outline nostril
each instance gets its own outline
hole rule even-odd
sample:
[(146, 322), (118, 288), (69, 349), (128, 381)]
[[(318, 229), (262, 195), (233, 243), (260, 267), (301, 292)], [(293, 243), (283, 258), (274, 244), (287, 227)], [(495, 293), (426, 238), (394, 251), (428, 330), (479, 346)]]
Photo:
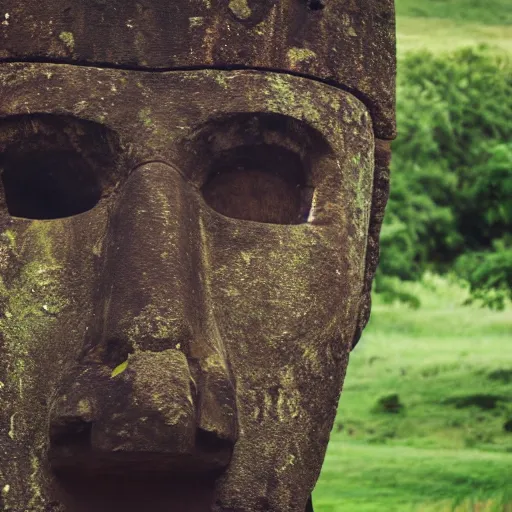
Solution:
[(232, 454), (231, 453), (233, 447), (233, 443), (231, 440), (225, 439), (220, 438), (216, 433), (212, 432), (199, 428), (196, 434), (196, 445), (199, 451), (205, 453), (215, 453), (219, 454), (226, 453)]
[(55, 448), (64, 447), (89, 447), (91, 444), (91, 440), (92, 422), (86, 421), (82, 418), (78, 417), (62, 417), (53, 421), (50, 427), (50, 440), (51, 446)]
[(49, 457), (53, 468), (79, 466), (84, 458), (91, 450), (93, 428), (97, 421), (98, 403), (98, 389), (105, 390), (110, 377), (109, 370), (98, 365), (94, 366), (86, 366), (78, 365), (67, 370), (52, 399), (50, 405), (48, 428), (49, 452)]
[(133, 347), (131, 343), (126, 339), (118, 338), (112, 338), (107, 341), (106, 346), (105, 357), (103, 362), (108, 366), (112, 368), (116, 367), (128, 359), (128, 355), (133, 352)]

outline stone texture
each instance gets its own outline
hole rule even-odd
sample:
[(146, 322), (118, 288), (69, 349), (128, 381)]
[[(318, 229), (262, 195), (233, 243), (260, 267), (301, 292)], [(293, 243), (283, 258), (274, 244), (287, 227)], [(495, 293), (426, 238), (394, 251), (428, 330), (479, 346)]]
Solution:
[(321, 80), (348, 90), (364, 101), (372, 112), (377, 138), (392, 139), (395, 133), (395, 26), (393, 0), (326, 0), (322, 3), (303, 0), (197, 0), (156, 2), (152, 0), (46, 0), (42, 2), (38, 0), (2, 0), (3, 23), (0, 27), (0, 60), (36, 60), (147, 69), (230, 68), (258, 68), (299, 74)]

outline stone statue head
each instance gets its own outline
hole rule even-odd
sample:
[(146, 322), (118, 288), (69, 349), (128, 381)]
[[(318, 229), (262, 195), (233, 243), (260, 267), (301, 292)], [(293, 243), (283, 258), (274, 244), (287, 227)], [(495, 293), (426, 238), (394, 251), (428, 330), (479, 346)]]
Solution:
[(4, 0), (2, 4), (0, 71), (0, 510), (20, 512), (186, 511), (191, 512), (303, 512), (321, 469), (349, 355), (369, 317), (371, 285), (378, 257), (378, 237), (388, 189), (389, 142), (394, 136), (394, 16), (392, 0), (194, 0), (167, 2), (155, 0)]

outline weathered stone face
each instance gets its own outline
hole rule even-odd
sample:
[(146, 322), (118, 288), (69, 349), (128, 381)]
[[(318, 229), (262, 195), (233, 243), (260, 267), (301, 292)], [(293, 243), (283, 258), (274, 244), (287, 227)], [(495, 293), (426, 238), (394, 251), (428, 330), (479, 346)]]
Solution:
[(394, 135), (394, 44), (392, 3), (293, 0), (156, 2), (152, 1), (18, 2), (6, 0), (0, 56), (0, 459), (0, 512), (169, 512), (303, 512), (321, 468), (350, 351), (369, 317), (371, 284), (378, 257), (378, 236), (388, 192), (389, 139)]
[[(53, 473), (129, 474), (136, 471), (201, 473), (213, 469), (224, 472), (217, 482), (216, 497), (220, 510), (302, 510), (320, 470), (361, 303), (374, 169), (374, 144), (370, 117), (364, 105), (345, 92), (309, 80), (267, 73), (207, 71), (154, 74), (46, 64), (5, 64), (1, 70), (3, 101), (0, 131), (4, 189), (2, 213), (2, 366), (2, 480), (5, 506), (17, 510), (47, 510), (48, 503), (72, 503)], [(268, 203), (267, 184), (283, 208)]]

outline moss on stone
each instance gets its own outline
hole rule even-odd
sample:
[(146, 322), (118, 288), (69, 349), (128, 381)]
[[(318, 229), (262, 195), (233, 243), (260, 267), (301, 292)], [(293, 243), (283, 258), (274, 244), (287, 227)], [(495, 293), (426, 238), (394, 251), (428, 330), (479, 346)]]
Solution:
[(268, 108), (274, 111), (290, 115), (298, 119), (304, 119), (322, 132), (343, 141), (345, 127), (341, 124), (337, 114), (343, 113), (343, 120), (347, 123), (361, 123), (361, 117), (366, 110), (363, 104), (351, 95), (337, 91), (333, 94), (334, 88), (318, 83), (315, 88), (309, 87), (310, 83), (299, 81), (295, 78), (280, 74), (267, 74), (265, 78), (268, 88), (267, 99), (266, 103)]
[(189, 26), (192, 28), (199, 27), (203, 25), (204, 21), (204, 17), (200, 16), (198, 17), (190, 17), (189, 20)]
[(71, 32), (64, 31), (59, 34), (59, 39), (65, 44), (68, 49), (72, 52), (74, 51), (75, 43), (74, 36), (72, 32)]
[(150, 116), (151, 116), (151, 109), (147, 107), (145, 107), (139, 111), (138, 117), (144, 125), (144, 126), (148, 128), (152, 126), (153, 122)]
[(29, 502), (29, 507), (36, 511), (43, 511), (45, 506), (44, 500), (39, 483), (40, 479), (41, 466), (39, 458), (35, 455), (32, 455), (31, 460), (31, 465), (32, 471), (30, 475), (30, 480), (29, 482), (31, 494), (31, 498)]
[[(57, 315), (67, 306), (69, 301), (66, 296), (61, 290), (63, 270), (54, 257), (52, 243), (48, 231), (50, 224), (39, 221), (34, 221), (26, 232), (26, 241), (30, 246), (30, 253), (25, 255), (17, 276), (10, 284), (0, 280), (0, 298), (4, 303), (4, 314), (0, 321), (0, 330), (3, 334), (6, 346), (13, 360), (11, 367), (10, 381), (17, 382), (21, 379), (25, 369), (25, 360), (30, 351), (31, 344), (39, 339), (54, 325)], [(9, 240), (15, 240), (14, 234)]]
[(300, 63), (304, 62), (309, 61), (316, 58), (315, 52), (306, 48), (301, 48), (293, 47), (288, 50), (287, 55), (289, 61), (292, 68), (294, 68)]
[(252, 14), (252, 12), (248, 4), (247, 0), (230, 0), (229, 4), (229, 8), (235, 16), (237, 18), (241, 20), (246, 20), (250, 18)]
[[(130, 322), (132, 326), (129, 331), (128, 335), (133, 347), (137, 349), (139, 342), (149, 335), (154, 339), (159, 340), (178, 340), (182, 338), (183, 328), (182, 324), (177, 319), (170, 316), (153, 304), (148, 304), (137, 317), (133, 318)], [(170, 306), (169, 311), (173, 310)]]
[(7, 230), (3, 232), (1, 236), (7, 240), (11, 249), (15, 251), (16, 245), (16, 234), (11, 230)]

